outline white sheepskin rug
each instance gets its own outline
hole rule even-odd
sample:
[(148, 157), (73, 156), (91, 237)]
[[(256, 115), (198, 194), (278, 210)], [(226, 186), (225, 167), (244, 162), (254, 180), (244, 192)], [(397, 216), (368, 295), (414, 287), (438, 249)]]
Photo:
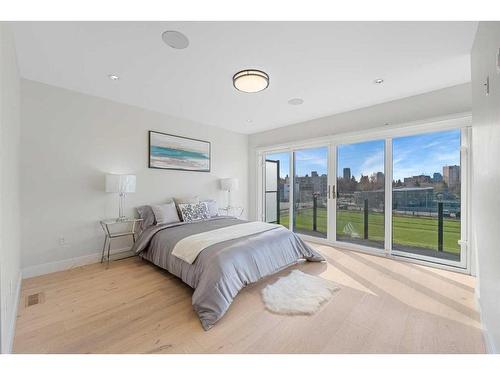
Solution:
[(315, 276), (303, 273), (299, 270), (293, 270), (288, 276), (282, 277), (274, 284), (266, 286), (262, 291), (262, 297), (267, 309), (274, 313), (292, 315), (311, 315), (318, 311), (322, 304), (326, 302), (332, 297), (333, 293), (340, 289), (334, 282)]

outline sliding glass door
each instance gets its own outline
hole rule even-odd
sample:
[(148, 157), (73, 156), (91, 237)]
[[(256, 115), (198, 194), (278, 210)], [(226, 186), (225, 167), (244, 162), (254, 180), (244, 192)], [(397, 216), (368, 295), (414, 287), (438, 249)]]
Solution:
[(285, 152), (267, 153), (262, 157), (264, 167), (263, 220), (270, 222), (279, 223), (301, 235), (325, 239), (341, 246), (356, 249), (368, 250), (464, 268), (467, 264), (467, 214), (467, 174), (468, 128), (447, 128), (449, 129), (420, 133), (401, 131), (399, 137), (387, 132), (385, 137), (359, 142), (360, 136), (349, 142), (333, 139), (323, 146), (306, 148), (287, 148)]
[(279, 223), (299, 234), (327, 239), (328, 229), (328, 190), (329, 184), (328, 179), (329, 153), (328, 146), (272, 153), (266, 153), (263, 158), (264, 165), (263, 216), (264, 221), (272, 223)]
[(461, 262), (461, 247), (459, 243), (461, 239), (461, 192), (462, 188), (461, 173), (461, 131), (457, 129), (448, 131), (394, 138), (392, 142), (393, 146), (392, 233), (392, 249), (404, 256)]
[(266, 222), (282, 224), (285, 227), (289, 228), (290, 204), (290, 154), (286, 152), (281, 153), (271, 153), (266, 155), (265, 160), (265, 181), (264, 202), (265, 208), (264, 210)]
[(385, 143), (383, 139), (374, 141), (351, 144), (341, 144), (337, 146), (337, 183), (336, 206), (336, 231), (337, 241), (348, 242), (383, 249), (384, 245), (385, 180), (384, 165), (384, 151)]
[(316, 237), (326, 238), (328, 233), (328, 212), (327, 208), (328, 192), (328, 147), (319, 147), (294, 151), (294, 155), (293, 214), (293, 228), (294, 232)]

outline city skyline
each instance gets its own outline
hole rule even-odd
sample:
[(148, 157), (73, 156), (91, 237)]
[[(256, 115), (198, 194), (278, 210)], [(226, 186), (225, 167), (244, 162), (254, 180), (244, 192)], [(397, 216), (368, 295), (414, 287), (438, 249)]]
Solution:
[[(435, 173), (443, 174), (443, 166), (460, 165), (460, 129), (398, 138), (393, 139), (393, 180), (403, 179), (407, 177), (422, 175), (428, 175), (432, 177)], [(342, 145), (338, 145), (338, 177), (343, 177), (343, 168), (351, 168), (351, 174), (358, 181), (362, 175), (369, 175), (379, 172), (384, 172), (384, 157), (385, 149), (383, 140), (376, 140), (367, 142)], [(296, 164), (296, 174), (300, 176), (311, 175), (311, 171), (316, 171), (319, 175), (327, 174), (328, 158), (328, 151), (326, 147), (301, 150), (295, 152)], [(274, 160), (280, 160), (280, 177), (284, 178), (289, 175), (290, 161), (288, 152), (267, 155)]]

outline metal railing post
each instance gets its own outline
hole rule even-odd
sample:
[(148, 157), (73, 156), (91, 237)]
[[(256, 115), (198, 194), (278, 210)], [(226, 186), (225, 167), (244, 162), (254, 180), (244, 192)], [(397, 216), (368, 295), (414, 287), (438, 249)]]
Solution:
[(443, 250), (443, 202), (438, 202), (438, 251), (442, 252)]
[(317, 231), (317, 194), (313, 194), (313, 231)]
[(364, 239), (368, 239), (368, 199), (365, 199), (364, 202)]

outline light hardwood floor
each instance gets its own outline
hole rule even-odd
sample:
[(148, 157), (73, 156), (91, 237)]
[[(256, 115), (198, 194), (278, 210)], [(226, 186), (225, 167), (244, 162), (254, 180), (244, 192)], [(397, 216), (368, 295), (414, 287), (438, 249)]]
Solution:
[[(203, 330), (191, 306), (192, 290), (176, 278), (145, 261), (135, 258), (115, 262), (107, 269), (101, 263), (24, 280), (17, 322), (14, 352), (19, 353), (485, 353), (479, 317), (474, 301), (474, 278), (460, 274), (324, 246), (314, 245), (327, 259), (327, 264), (303, 263), (248, 287), (241, 291), (224, 317), (208, 333)], [(260, 296), (261, 288), (288, 273), (294, 268), (338, 282), (341, 290), (314, 316), (285, 316), (272, 314), (265, 309)], [(42, 292), (42, 303), (26, 307), (27, 296)]]

